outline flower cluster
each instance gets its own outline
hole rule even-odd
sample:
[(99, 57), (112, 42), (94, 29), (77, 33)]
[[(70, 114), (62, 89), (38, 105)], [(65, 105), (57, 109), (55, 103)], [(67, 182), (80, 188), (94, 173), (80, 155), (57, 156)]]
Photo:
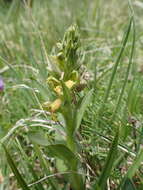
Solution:
[(78, 30), (77, 31), (77, 26), (71, 26), (67, 31), (65, 34), (62, 42), (57, 44), (58, 50), (57, 54), (55, 55), (50, 56), (50, 64), (48, 68), (49, 74), (49, 78), (48, 76), (47, 82), (51, 90), (55, 93), (56, 99), (52, 102), (45, 102), (43, 105), (44, 108), (53, 113), (59, 110), (61, 106), (64, 101), (63, 94), (63, 84), (71, 93), (72, 94), (77, 89), (80, 84), (80, 74), (79, 70), (80, 66), (78, 63), (78, 60), (80, 53), (78, 50), (80, 44)]

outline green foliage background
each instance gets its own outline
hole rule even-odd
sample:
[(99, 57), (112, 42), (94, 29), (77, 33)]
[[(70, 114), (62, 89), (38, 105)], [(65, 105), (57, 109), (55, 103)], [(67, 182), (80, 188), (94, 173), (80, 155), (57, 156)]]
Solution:
[[(1, 154), (0, 168), (5, 180), (0, 186), (0, 190), (9, 189), (17, 190), (19, 186), (12, 175), (5, 158), (9, 158), (9, 164), (11, 163), (10, 154), (27, 184), (29, 184), (48, 174), (56, 173), (57, 167), (57, 163), (51, 163), (44, 158), (48, 155), (48, 150), (36, 144), (32, 145), (28, 135), (32, 131), (40, 133), (36, 139), (39, 139), (40, 143), (53, 142), (55, 138), (55, 131), (60, 131), (60, 126), (56, 124), (44, 115), (41, 108), (42, 103), (53, 97), (46, 83), (48, 75), (47, 65), (47, 56), (56, 52), (56, 43), (62, 39), (67, 28), (74, 23), (78, 24), (81, 41), (81, 51), (83, 52), (82, 63), (87, 66), (89, 72), (94, 73), (94, 80), (90, 82), (86, 90), (94, 88), (93, 99), (85, 113), (80, 127), (78, 133), (79, 145), (83, 151), (81, 155), (84, 167), (87, 172), (87, 189), (106, 189), (106, 182), (111, 189), (143, 189), (143, 175), (142, 169), (143, 119), (143, 67), (142, 63), (143, 35), (142, 13), (143, 5), (141, 1), (135, 0), (129, 1), (117, 0), (95, 0), (91, 1), (87, 0), (34, 0), (31, 8), (27, 7), (18, 0), (13, 0), (12, 4), (1, 0), (0, 7), (0, 75), (3, 77), (5, 85), (5, 91), (0, 93), (0, 141), (5, 143), (8, 148), (6, 156), (2, 147), (0, 148)], [(44, 181), (41, 186), (32, 186), (31, 189), (38, 189), (52, 188)], [(68, 189), (68, 183), (64, 188), (62, 179), (57, 182), (62, 185), (59, 188)], [(112, 172), (109, 164), (114, 160), (112, 167)], [(117, 130), (120, 134), (117, 141)], [(117, 155), (114, 159), (111, 155)], [(108, 167), (108, 173), (104, 173)], [(60, 165), (64, 171), (63, 164)], [(55, 183), (49, 180), (48, 183)], [(117, 147), (118, 153), (115, 152)], [(113, 140), (112, 147), (110, 145)]]

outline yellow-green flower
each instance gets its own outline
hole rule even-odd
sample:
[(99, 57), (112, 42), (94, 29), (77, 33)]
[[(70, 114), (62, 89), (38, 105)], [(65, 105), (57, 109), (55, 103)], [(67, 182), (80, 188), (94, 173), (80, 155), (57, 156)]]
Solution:
[(60, 84), (60, 80), (59, 82), (55, 77), (50, 76), (49, 78), (48, 76), (47, 83), (53, 88), (54, 88)]
[(53, 103), (52, 102), (50, 106), (51, 112), (53, 112), (57, 111), (60, 107), (62, 103), (62, 100), (60, 98), (56, 99)]
[(54, 90), (57, 94), (58, 95), (60, 96), (63, 95), (62, 89), (63, 88), (59, 85), (55, 87)]
[(65, 86), (66, 85), (68, 89), (70, 89), (77, 83), (71, 80), (69, 80), (65, 82)]
[(59, 98), (57, 99), (53, 102), (52, 103), (48, 102), (46, 102), (43, 104), (43, 108), (47, 109), (48, 110), (53, 113), (57, 111), (60, 107), (62, 103), (62, 100)]
[[(54, 90), (57, 94), (58, 96), (62, 96), (63, 94), (62, 87), (63, 86), (59, 85), (55, 87)], [(69, 80), (65, 82), (66, 87), (69, 89), (70, 89), (77, 83), (71, 80)]]

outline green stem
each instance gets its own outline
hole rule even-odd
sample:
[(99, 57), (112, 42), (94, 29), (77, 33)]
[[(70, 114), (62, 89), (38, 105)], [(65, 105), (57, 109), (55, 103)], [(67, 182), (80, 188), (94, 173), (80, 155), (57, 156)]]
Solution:
[(74, 153), (76, 153), (77, 149), (76, 151), (76, 144), (74, 136), (69, 134), (68, 136), (67, 134), (67, 145), (70, 150)]
[[(79, 173), (78, 175), (78, 163), (75, 165), (70, 167), (73, 172), (70, 177), (71, 185), (74, 190), (83, 190), (85, 189), (82, 177)], [(74, 134), (67, 131), (67, 140), (66, 138), (68, 148), (76, 155), (77, 154), (77, 150), (75, 137)]]

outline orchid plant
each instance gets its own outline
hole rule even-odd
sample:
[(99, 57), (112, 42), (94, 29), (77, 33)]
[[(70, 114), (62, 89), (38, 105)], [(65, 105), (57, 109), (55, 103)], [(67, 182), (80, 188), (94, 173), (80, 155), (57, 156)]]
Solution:
[(70, 177), (71, 185), (75, 190), (85, 190), (84, 178), (79, 173), (80, 159), (79, 155), (80, 151), (78, 147), (78, 141), (76, 135), (80, 125), (85, 110), (90, 101), (92, 94), (92, 90), (88, 91), (87, 95), (81, 95), (81, 90), (82, 92), (88, 83), (83, 79), (83, 73), (81, 73), (81, 66), (79, 63), (81, 53), (79, 50), (80, 44), (80, 40), (78, 31), (77, 26), (74, 25), (69, 28), (65, 34), (62, 42), (57, 44), (58, 50), (57, 54), (50, 56), (49, 61), (49, 68), (48, 66), (49, 76), (47, 82), (50, 88), (54, 95), (55, 99), (53, 102), (46, 102), (43, 104), (43, 108), (50, 111), (52, 118), (58, 120), (58, 114), (61, 114), (64, 120), (65, 125), (64, 128), (64, 132), (66, 133), (66, 137), (63, 144), (54, 144), (50, 149), (51, 152), (54, 152), (54, 156), (59, 157), (66, 161), (67, 169), (72, 172)]

